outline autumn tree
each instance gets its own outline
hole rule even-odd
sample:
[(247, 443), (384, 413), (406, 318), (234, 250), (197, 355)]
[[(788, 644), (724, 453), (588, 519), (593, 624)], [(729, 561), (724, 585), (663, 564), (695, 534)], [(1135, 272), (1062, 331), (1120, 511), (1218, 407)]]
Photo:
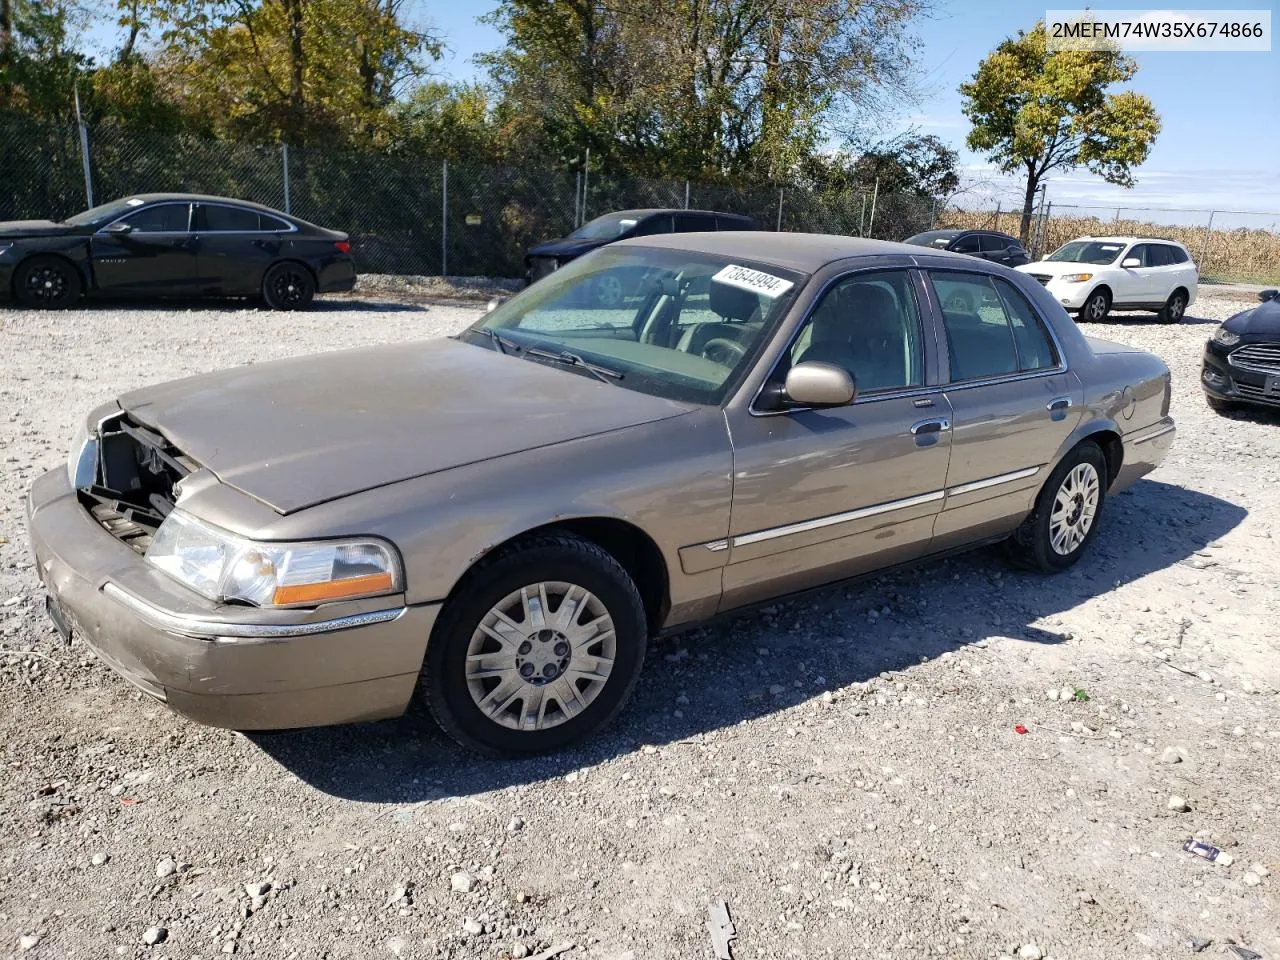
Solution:
[(74, 48), (75, 23), (79, 9), (67, 0), (0, 0), (0, 109), (20, 111), (34, 118), (65, 120), (73, 115), (74, 94), (77, 83), (84, 77), (90, 60)]
[(1071, 50), (1049, 51), (1045, 27), (1041, 21), (1031, 30), (1004, 41), (981, 64), (971, 79), (960, 86), (964, 112), (972, 124), (967, 146), (989, 156), (1001, 171), (1025, 175), (1025, 193), (1020, 233), (1024, 244), (1028, 239), (1035, 193), (1044, 177), (1052, 170), (1068, 170), (1082, 166), (1112, 184), (1130, 187), (1136, 182), (1132, 170), (1146, 160), (1161, 125), (1150, 99), (1129, 90), (1111, 91), (1136, 75), (1137, 63), (1114, 50)]

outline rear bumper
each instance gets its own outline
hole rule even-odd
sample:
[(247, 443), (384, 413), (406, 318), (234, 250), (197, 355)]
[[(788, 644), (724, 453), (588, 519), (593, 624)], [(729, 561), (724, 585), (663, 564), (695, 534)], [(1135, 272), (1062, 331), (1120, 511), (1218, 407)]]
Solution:
[(350, 291), (355, 285), (357, 276), (354, 263), (348, 259), (327, 264), (320, 268), (317, 278), (317, 292), (322, 293)]
[(1123, 453), (1121, 469), (1108, 493), (1118, 493), (1142, 477), (1152, 472), (1164, 460), (1176, 437), (1176, 427), (1171, 417), (1165, 417), (1153, 425), (1127, 433), (1123, 438)]
[(63, 470), (37, 478), (27, 498), (27, 523), (37, 568), (53, 604), (77, 636), (109, 666), (137, 688), (191, 719), (213, 726), (247, 730), (303, 727), (380, 719), (402, 714), (411, 698), (438, 605), (403, 606), (401, 598), (383, 598), (308, 610), (263, 610), (215, 605), (169, 580), (102, 528), (80, 504)]

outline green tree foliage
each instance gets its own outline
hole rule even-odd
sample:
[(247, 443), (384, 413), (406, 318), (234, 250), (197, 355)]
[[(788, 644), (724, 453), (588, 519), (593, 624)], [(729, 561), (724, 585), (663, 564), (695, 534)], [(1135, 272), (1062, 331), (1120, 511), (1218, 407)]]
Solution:
[(959, 187), (958, 154), (933, 135), (909, 134), (875, 144), (858, 153), (815, 154), (802, 163), (805, 183), (846, 190), (873, 191), (888, 194), (913, 194), (924, 197), (943, 198), (952, 195)]
[(1030, 31), (1004, 41), (981, 64), (971, 79), (960, 86), (964, 112), (973, 125), (967, 141), (970, 148), (987, 154), (1004, 173), (1025, 173), (1025, 194), (1021, 228), (1022, 241), (1027, 242), (1035, 193), (1042, 179), (1053, 169), (1066, 170), (1083, 166), (1110, 183), (1129, 187), (1135, 183), (1132, 170), (1146, 159), (1162, 124), (1149, 99), (1130, 91), (1110, 92), (1112, 88), (1133, 78), (1137, 63), (1113, 50), (1077, 50), (1049, 51), (1043, 21)]
[(913, 48), (907, 28), (928, 0), (505, 0), (489, 19), (506, 35), (507, 47), (483, 58), (507, 110), (512, 133), (527, 150), (579, 163), (588, 149), (612, 169), (635, 174), (715, 178), (729, 176), (781, 179), (793, 176), (842, 123), (907, 88)]
[(64, 119), (72, 115), (76, 84), (84, 75), (90, 63), (87, 57), (76, 51), (72, 42), (77, 11), (71, 4), (59, 0), (0, 0), (0, 110), (20, 111), (34, 117)]

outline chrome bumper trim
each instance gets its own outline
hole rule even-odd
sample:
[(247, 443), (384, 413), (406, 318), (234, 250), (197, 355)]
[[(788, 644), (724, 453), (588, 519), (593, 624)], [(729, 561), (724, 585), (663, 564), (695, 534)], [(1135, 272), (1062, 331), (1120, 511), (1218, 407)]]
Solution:
[(108, 582), (102, 587), (103, 593), (128, 607), (146, 622), (165, 631), (184, 636), (218, 642), (229, 642), (284, 639), (325, 633), (392, 621), (401, 616), (407, 608), (400, 607), (305, 623), (285, 624), (261, 624), (228, 622), (176, 614), (157, 607)]

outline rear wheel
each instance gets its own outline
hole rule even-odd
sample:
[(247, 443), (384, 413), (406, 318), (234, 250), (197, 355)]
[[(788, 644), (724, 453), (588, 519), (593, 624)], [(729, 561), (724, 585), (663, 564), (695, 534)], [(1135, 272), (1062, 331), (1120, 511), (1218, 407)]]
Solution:
[(30, 259), (19, 265), (15, 279), (15, 294), (20, 303), (29, 307), (48, 309), (64, 309), (74, 304), (81, 297), (82, 283), (79, 273), (71, 263), (58, 257), (38, 256)]
[(303, 309), (311, 303), (315, 293), (315, 282), (307, 268), (298, 263), (285, 262), (276, 264), (267, 271), (263, 283), (263, 299), (270, 308), (277, 310), (290, 310)]
[(633, 580), (615, 559), (598, 545), (567, 534), (547, 534), (514, 544), (470, 572), (444, 607), (428, 646), (421, 687), (431, 713), (447, 734), (464, 746), (490, 755), (517, 755), (560, 749), (593, 733), (619, 713), (634, 688), (644, 660), (647, 630), (643, 604)]
[(1084, 441), (1071, 450), (1052, 473), (1039, 494), (1033, 511), (1007, 543), (1011, 559), (1023, 566), (1049, 573), (1065, 570), (1076, 563), (1096, 534), (1103, 510), (1108, 472), (1105, 457), (1100, 447), (1092, 441)]
[(1183, 291), (1177, 289), (1169, 298), (1164, 307), (1158, 314), (1160, 321), (1167, 323), (1180, 323), (1185, 313), (1188, 302), (1188, 295)]
[(1077, 316), (1080, 320), (1090, 322), (1100, 322), (1105, 319), (1109, 311), (1111, 303), (1111, 297), (1105, 289), (1098, 289), (1092, 293), (1078, 312)]

